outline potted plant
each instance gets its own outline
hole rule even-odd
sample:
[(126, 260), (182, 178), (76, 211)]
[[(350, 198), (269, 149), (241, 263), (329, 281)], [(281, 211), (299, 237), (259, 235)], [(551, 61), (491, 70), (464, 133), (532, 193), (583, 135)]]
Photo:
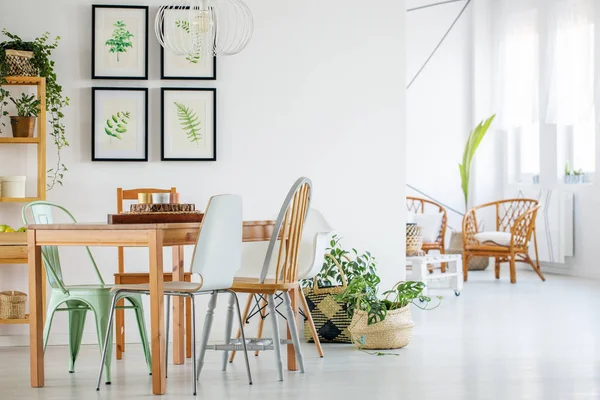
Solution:
[[(468, 210), (470, 205), (469, 198), (470, 179), (471, 165), (478, 147), (484, 138), (489, 128), (495, 117), (495, 114), (485, 120), (480, 122), (470, 134), (468, 138), (463, 152), (462, 163), (459, 164), (459, 169), (461, 181), (461, 187), (463, 194), (465, 205), (465, 210)], [(447, 251), (448, 254), (462, 254), (463, 250), (462, 231), (452, 232), (449, 248)], [(489, 257), (471, 257), (469, 260), (469, 270), (485, 270), (489, 264)]]
[(581, 169), (576, 170), (570, 169), (569, 163), (568, 161), (565, 165), (565, 169), (564, 182), (566, 184), (575, 184), (584, 183), (585, 181), (585, 174), (582, 169)]
[(27, 63), (33, 66), (39, 76), (46, 78), (46, 110), (48, 111), (50, 128), (47, 132), (53, 140), (57, 152), (56, 163), (53, 167), (48, 169), (48, 177), (47, 190), (51, 190), (56, 184), (62, 185), (62, 179), (67, 168), (61, 161), (61, 150), (69, 145), (65, 135), (64, 116), (64, 110), (69, 104), (69, 98), (64, 96), (62, 86), (58, 85), (55, 69), (55, 63), (51, 58), (53, 50), (58, 46), (59, 36), (50, 42), (50, 33), (46, 33), (32, 41), (25, 41), (3, 28), (2, 32), (9, 40), (0, 43), (0, 116), (7, 115), (5, 107), (9, 102), (5, 101), (10, 98), (10, 94), (2, 85), (6, 83), (5, 77), (15, 73), (13, 59), (15, 55), (11, 50), (19, 52), (29, 52), (33, 54), (23, 54), (15, 56), (28, 59)]
[(13, 135), (13, 137), (33, 137), (35, 122), (40, 111), (40, 100), (34, 95), (28, 95), (23, 92), (20, 99), (15, 99), (11, 97), (10, 99), (15, 105), (17, 109), (17, 116), (10, 116)]
[[(425, 283), (411, 281), (398, 283), (394, 288), (383, 293), (384, 299), (378, 297), (378, 287), (381, 279), (374, 273), (368, 273), (361, 276), (355, 277), (342, 292), (336, 295), (336, 300), (346, 303), (348, 316), (352, 318), (349, 328), (353, 343), (361, 349), (395, 349), (405, 347), (411, 341), (414, 324), (409, 304), (413, 304), (422, 309), (433, 309), (438, 307), (439, 303), (433, 307), (427, 308), (432, 298), (422, 295)], [(424, 306), (414, 301), (419, 300)]]

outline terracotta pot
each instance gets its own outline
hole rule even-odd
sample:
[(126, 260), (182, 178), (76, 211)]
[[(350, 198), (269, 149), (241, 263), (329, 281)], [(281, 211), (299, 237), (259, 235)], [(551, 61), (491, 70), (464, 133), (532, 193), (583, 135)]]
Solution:
[(33, 137), (34, 133), (35, 124), (37, 117), (29, 117), (11, 116), (10, 118), (12, 127), (13, 137)]

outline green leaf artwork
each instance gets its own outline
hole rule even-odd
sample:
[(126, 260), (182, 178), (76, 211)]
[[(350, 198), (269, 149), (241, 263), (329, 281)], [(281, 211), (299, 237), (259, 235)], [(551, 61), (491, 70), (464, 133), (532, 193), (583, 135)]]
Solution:
[(122, 21), (117, 21), (114, 25), (115, 29), (114, 30), (111, 38), (106, 41), (105, 45), (109, 47), (109, 53), (116, 53), (118, 63), (119, 61), (119, 53), (126, 53), (128, 48), (134, 46), (131, 39), (135, 36), (126, 29), (126, 24)]
[(189, 141), (198, 145), (202, 139), (201, 126), (200, 128), (201, 122), (195, 111), (194, 111), (189, 107), (181, 103), (175, 102), (174, 103), (177, 109), (177, 113), (181, 127), (187, 135)]
[[(190, 32), (191, 34), (189, 21), (181, 20), (176, 20), (175, 23), (176, 27), (180, 28), (190, 35)], [(195, 53), (186, 55), (185, 59), (191, 63), (196, 64), (199, 62), (201, 57), (199, 52)]]
[(106, 134), (117, 139), (122, 140), (122, 134), (127, 133), (127, 125), (130, 118), (130, 112), (122, 112), (120, 111), (116, 114), (110, 116), (106, 121), (104, 129)]

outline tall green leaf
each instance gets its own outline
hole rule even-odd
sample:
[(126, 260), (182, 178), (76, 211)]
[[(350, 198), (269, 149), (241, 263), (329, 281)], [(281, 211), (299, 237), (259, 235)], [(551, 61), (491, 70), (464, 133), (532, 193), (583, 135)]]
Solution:
[(175, 102), (174, 103), (177, 108), (177, 112), (181, 128), (182, 128), (187, 135), (189, 141), (193, 143), (199, 144), (202, 139), (201, 128), (201, 122), (195, 111), (194, 111), (189, 107), (181, 103)]
[(462, 163), (458, 165), (461, 179), (461, 187), (464, 195), (465, 205), (466, 209), (468, 206), (469, 186), (471, 165), (476, 151), (484, 137), (495, 117), (495, 114), (485, 120), (480, 122), (474, 130), (469, 135), (463, 154)]

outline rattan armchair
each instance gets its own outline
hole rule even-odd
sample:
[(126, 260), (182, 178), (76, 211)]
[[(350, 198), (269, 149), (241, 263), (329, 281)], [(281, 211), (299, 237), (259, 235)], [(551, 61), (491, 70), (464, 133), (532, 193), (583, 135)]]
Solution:
[[(447, 213), (444, 207), (437, 203), (426, 199), (414, 197), (410, 197), (406, 196), (406, 202), (407, 210), (416, 213), (424, 213), (428, 211), (438, 212), (443, 214), (441, 227), (437, 239), (433, 242), (428, 243), (424, 242), (421, 249), (426, 253), (432, 250), (438, 250), (441, 254), (445, 254), (445, 237), (447, 226)], [(446, 263), (441, 264), (441, 271), (446, 272)]]
[[(500, 276), (500, 263), (508, 262), (510, 266), (510, 283), (516, 283), (516, 262), (529, 263), (542, 281), (546, 281), (540, 269), (535, 224), (536, 218), (540, 205), (537, 200), (529, 199), (508, 199), (481, 205), (473, 208), (466, 213), (463, 219), (463, 266), (464, 282), (468, 277), (468, 262), (471, 257), (478, 256), (495, 257), (495, 276), (498, 280)], [(495, 208), (496, 226), (496, 231), (510, 233), (510, 243), (503, 246), (488, 242), (481, 243), (474, 237), (478, 232), (478, 215), (491, 211)], [(535, 252), (535, 263), (529, 255), (529, 244), (532, 239)]]

